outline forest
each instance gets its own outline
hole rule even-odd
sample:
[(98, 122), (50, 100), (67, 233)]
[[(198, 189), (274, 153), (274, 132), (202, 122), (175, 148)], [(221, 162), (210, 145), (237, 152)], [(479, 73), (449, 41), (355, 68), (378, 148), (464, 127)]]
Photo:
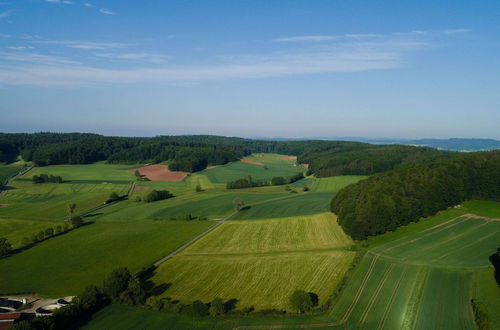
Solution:
[(60, 133), (8, 134), (0, 133), (0, 162), (13, 162), (19, 154), (26, 161), (31, 161), (38, 166), (62, 164), (86, 164), (104, 160), (110, 163), (156, 163), (168, 161), (171, 170), (193, 172), (202, 170), (211, 165), (220, 165), (237, 160), (247, 155), (260, 152), (285, 154), (297, 156), (299, 163), (310, 165), (308, 173), (314, 173), (318, 177), (324, 177), (340, 175), (369, 175), (390, 170), (403, 165), (426, 163), (458, 157), (460, 153), (421, 147), (397, 145), (374, 145), (360, 142), (313, 140), (288, 140), (284, 141), (258, 140), (230, 137), (202, 135), (186, 136), (128, 137), (110, 137), (93, 134), (71, 133)]
[(331, 203), (331, 211), (337, 214), (339, 223), (347, 234), (351, 235), (355, 240), (362, 240), (370, 236), (382, 234), (388, 231), (393, 231), (398, 227), (434, 214), (438, 211), (458, 205), (465, 200), (470, 199), (500, 200), (500, 151), (492, 151), (467, 154), (455, 159), (431, 163), (405, 166), (385, 173), (377, 174), (341, 190), (333, 199)]

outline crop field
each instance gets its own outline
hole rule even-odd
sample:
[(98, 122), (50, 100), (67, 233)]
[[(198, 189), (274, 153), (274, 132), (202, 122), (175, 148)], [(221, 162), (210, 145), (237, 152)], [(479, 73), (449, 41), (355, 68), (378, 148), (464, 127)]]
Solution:
[(283, 155), (271, 154), (256, 154), (243, 158), (252, 162), (261, 163), (264, 165), (258, 165), (241, 162), (235, 162), (202, 171), (200, 174), (205, 175), (214, 183), (225, 183), (239, 179), (251, 175), (254, 180), (270, 180), (274, 177), (279, 176), (288, 177), (300, 172), (305, 172), (304, 168), (300, 166), (294, 166), (295, 161), (291, 160), (282, 160)]
[[(158, 286), (165, 283), (172, 284), (163, 295), (182, 300), (199, 299), (203, 301), (209, 301), (216, 297), (238, 300), (238, 308), (253, 306), (258, 309), (273, 308), (287, 308), (288, 297), (297, 288), (317, 293), (322, 303), (333, 292), (351, 263), (356, 252), (350, 250), (353, 244), (336, 223), (334, 215), (328, 213), (307, 217), (246, 221), (233, 221), (227, 222), (185, 250), (178, 256), (159, 266), (153, 279)], [(200, 281), (201, 277), (211, 281)]]
[(68, 295), (73, 295), (82, 291), (85, 286), (92, 284), (100, 284), (112, 269), (126, 265), (131, 271), (135, 272), (159, 259), (199, 233), (213, 225), (211, 221), (200, 221), (198, 222), (152, 222), (139, 224), (135, 223), (96, 223), (84, 226), (68, 233), (48, 240), (39, 244), (33, 248), (0, 260), (0, 272), (2, 279), (0, 283), (0, 293), (32, 292), (43, 296), (58, 297)]
[(308, 192), (303, 194), (290, 194), (282, 198), (270, 201), (264, 201), (238, 213), (231, 219), (236, 219), (240, 220), (247, 219), (259, 219), (309, 215), (321, 213), (329, 211), (329, 204), (334, 194), (332, 193), (312, 193)]
[(462, 216), (414, 235), (370, 250), (363, 259), (332, 312), (341, 324), (350, 328), (383, 328), (450, 329), (471, 329), (475, 327), (470, 302), (472, 295), (474, 272), (488, 266), (488, 256), (495, 251), (500, 237), (500, 221), (496, 221), (466, 216)]

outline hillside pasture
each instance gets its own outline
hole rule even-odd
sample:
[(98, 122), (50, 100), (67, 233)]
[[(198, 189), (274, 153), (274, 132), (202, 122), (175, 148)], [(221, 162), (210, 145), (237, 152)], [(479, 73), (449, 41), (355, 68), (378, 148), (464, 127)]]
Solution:
[(27, 180), (17, 179), (12, 182), (10, 190), (0, 198), (0, 203), (8, 205), (0, 209), (0, 217), (15, 218), (35, 220), (64, 220), (67, 216), (67, 204), (76, 202), (77, 206), (76, 212), (78, 213), (100, 205), (107, 200), (112, 192), (116, 192), (119, 195), (125, 195), (130, 187), (130, 183), (78, 183), (60, 183), (62, 184), (50, 183), (36, 184)]
[(0, 294), (28, 292), (43, 296), (56, 297), (79, 294), (87, 286), (93, 284), (101, 284), (104, 278), (115, 268), (125, 266), (129, 268), (132, 272), (136, 272), (164, 256), (201, 232), (213, 225), (212, 221), (200, 221), (198, 222), (152, 222), (139, 224), (135, 223), (96, 223), (84, 226), (63, 235), (55, 237), (41, 243), (30, 249), (0, 260)]
[[(245, 162), (240, 161), (231, 163), (202, 171), (200, 174), (205, 175), (214, 183), (225, 183), (243, 178), (249, 175), (252, 176), (253, 180), (262, 180), (269, 181), (274, 177), (281, 176), (288, 177), (304, 171), (304, 168), (294, 166), (294, 161), (282, 160), (283, 155), (271, 154), (254, 154), (244, 158)], [(254, 165), (258, 163), (263, 165)]]

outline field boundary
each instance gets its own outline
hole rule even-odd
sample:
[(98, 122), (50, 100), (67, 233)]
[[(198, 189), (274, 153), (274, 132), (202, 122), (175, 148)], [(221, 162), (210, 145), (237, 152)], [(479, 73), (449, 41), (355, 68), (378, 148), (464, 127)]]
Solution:
[(158, 266), (168, 260), (174, 257), (180, 253), (182, 251), (206, 235), (214, 230), (235, 214), (239, 212), (238, 211), (234, 211), (234, 212), (227, 216), (221, 220), (216, 221), (214, 225), (198, 235), (189, 241), (167, 255), (153, 263), (153, 266), (157, 267)]
[(25, 168), (16, 174), (12, 176), (1, 186), (0, 193), (0, 197), (4, 195), (9, 189), (6, 189), (11, 182), (17, 178), (25, 174), (30, 171), (33, 167), (34, 166), (30, 166), (26, 168)]

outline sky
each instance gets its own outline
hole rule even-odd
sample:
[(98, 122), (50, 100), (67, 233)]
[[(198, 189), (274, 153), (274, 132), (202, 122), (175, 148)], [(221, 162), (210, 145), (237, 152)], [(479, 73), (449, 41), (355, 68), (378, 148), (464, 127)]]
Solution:
[(0, 132), (92, 132), (106, 135), (143, 136), (189, 134), (209, 134), (250, 137), (340, 137), (407, 138), (500, 138), (500, 1), (399, 1), (319, 1), (259, 1), (61, 0), (0, 0)]

